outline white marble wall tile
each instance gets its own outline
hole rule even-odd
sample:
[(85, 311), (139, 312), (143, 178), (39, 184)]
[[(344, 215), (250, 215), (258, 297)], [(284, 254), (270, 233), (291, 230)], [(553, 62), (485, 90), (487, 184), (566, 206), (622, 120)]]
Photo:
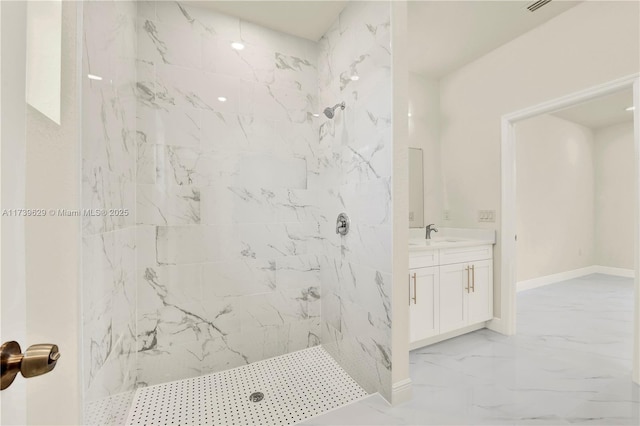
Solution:
[(120, 382), (119, 388), (115, 382), (108, 385), (101, 383), (110, 376), (130, 377), (131, 371), (125, 368), (135, 361), (135, 336), (136, 332), (135, 317), (136, 302), (135, 279), (135, 233), (133, 228), (102, 234), (84, 236), (83, 241), (83, 281), (84, 285), (83, 298), (83, 321), (85, 389), (91, 389), (92, 397), (96, 398), (126, 390), (131, 384), (130, 380)]
[(272, 50), (259, 46), (247, 43), (243, 43), (245, 47), (241, 50), (236, 50), (231, 47), (231, 43), (238, 40), (228, 38), (216, 37), (209, 37), (205, 39), (203, 47), (203, 68), (207, 71), (223, 75), (235, 76), (245, 81), (266, 84), (273, 84), (275, 81), (275, 75), (276, 63), (275, 56)]
[(143, 313), (154, 310), (158, 305), (156, 302), (160, 302), (164, 306), (181, 306), (187, 304), (191, 304), (202, 299), (202, 266), (198, 264), (191, 264), (187, 265), (153, 266), (147, 266), (138, 270), (138, 294), (141, 298), (138, 302), (138, 310)]
[(356, 147), (349, 145), (342, 147), (341, 151), (342, 171), (343, 169), (342, 182), (345, 184), (352, 182), (360, 182), (380, 179), (391, 176), (391, 162), (389, 159), (393, 148), (383, 139), (379, 139), (366, 146)]
[(191, 148), (173, 147), (166, 146), (162, 156), (157, 159), (157, 181), (172, 185), (192, 185), (201, 186), (222, 185), (248, 187), (254, 187), (259, 185), (266, 188), (306, 188), (307, 184), (306, 162), (302, 159), (289, 157), (269, 156), (260, 153), (204, 152)]
[[(204, 73), (200, 70), (156, 63), (156, 100), (162, 105), (169, 105), (210, 110), (215, 111), (236, 113), (243, 112), (241, 106), (251, 102), (250, 98), (251, 94), (247, 89), (247, 84), (236, 77), (211, 73)], [(221, 102), (218, 97), (224, 97), (227, 101)]]
[(392, 269), (392, 249), (389, 243), (393, 231), (391, 225), (372, 226), (356, 224), (352, 226), (350, 233), (342, 239), (341, 252), (341, 258), (347, 261), (358, 263), (384, 272), (390, 272)]
[(119, 98), (134, 98), (133, 85), (135, 78), (135, 67), (134, 63), (137, 53), (137, 49), (135, 41), (135, 1), (123, 1), (121, 2), (96, 2), (87, 8), (83, 14), (84, 28), (83, 71), (82, 75), (91, 74), (102, 77), (102, 81), (91, 80), (91, 87), (109, 87)]
[(264, 260), (244, 259), (239, 260), (215, 263), (208, 263), (203, 265), (203, 296), (205, 300), (213, 300), (219, 298), (233, 296), (240, 296), (274, 292), (275, 286), (275, 262), (271, 260)]
[(207, 36), (223, 35), (231, 39), (235, 40), (240, 37), (240, 22), (238, 18), (222, 14), (190, 4), (188, 5), (181, 2), (168, 2), (160, 1), (156, 3), (156, 16), (159, 21), (180, 29), (189, 30)]
[(138, 105), (143, 105), (155, 108), (163, 107), (158, 102), (156, 98), (156, 67), (154, 63), (137, 60), (136, 63), (136, 75), (135, 79), (136, 83), (136, 94)]
[(328, 220), (324, 215), (321, 206), (326, 195), (326, 191), (316, 190), (294, 189), (280, 189), (275, 191), (274, 203), (276, 206), (276, 218), (278, 222), (327, 222)]
[(244, 112), (261, 116), (271, 120), (278, 121), (298, 123), (305, 123), (309, 118), (309, 113), (314, 112), (317, 103), (314, 97), (310, 94), (306, 94), (298, 90), (276, 85), (271, 86), (260, 84), (252, 84), (251, 98), (243, 97), (240, 100), (240, 110)]
[(295, 56), (277, 52), (275, 54), (275, 83), (284, 87), (287, 87), (302, 91), (303, 93), (314, 94), (317, 92), (317, 85), (315, 60)]
[(156, 234), (156, 243), (157, 263), (162, 264), (179, 264), (213, 262), (237, 258), (243, 255), (239, 249), (230, 251), (230, 247), (240, 247), (234, 235), (234, 229), (228, 226), (208, 226), (187, 225), (183, 226), (158, 226)]
[(241, 248), (240, 254), (247, 257), (260, 259), (302, 255), (316, 252), (315, 248), (322, 245), (317, 223), (309, 222), (310, 223), (264, 224), (241, 224), (235, 226), (237, 238)]
[(144, 142), (143, 135), (139, 134), (136, 151), (137, 160), (136, 175), (136, 182), (139, 184), (154, 184), (156, 179), (156, 169), (157, 149), (156, 145)]
[[(135, 176), (136, 170), (135, 95), (134, 91), (136, 70), (135, 15), (135, 2), (92, 2), (83, 9), (83, 64), (82, 101), (84, 111), (82, 117), (83, 162), (82, 167), (82, 207), (88, 209), (129, 209), (129, 216), (105, 216), (83, 217), (83, 362), (85, 399), (89, 401), (134, 389), (136, 378), (136, 328), (135, 313), (136, 305), (135, 276)], [(87, 74), (98, 76), (103, 80), (88, 80)]]
[(157, 64), (161, 63), (175, 65), (192, 68), (202, 68), (203, 36), (192, 31), (173, 27), (167, 24), (151, 19), (139, 18), (137, 22), (137, 32), (138, 36), (137, 40), (139, 53), (137, 58), (140, 60)]
[(149, 225), (138, 225), (135, 227), (136, 249), (136, 253), (135, 253), (137, 265), (135, 266), (138, 268), (154, 267), (158, 264), (157, 257), (156, 241), (157, 239), (157, 227)]
[(197, 376), (201, 374), (201, 367), (202, 353), (201, 344), (194, 342), (182, 345), (174, 345), (162, 348), (146, 350), (138, 352), (137, 379), (137, 386), (146, 386), (170, 381), (183, 379)]
[(255, 329), (247, 332), (226, 335), (224, 338), (207, 341), (204, 348), (203, 367), (203, 371), (213, 372), (235, 367), (264, 359), (264, 346), (265, 334), (263, 329)]
[[(180, 345), (206, 338), (220, 337), (221, 333), (206, 320), (199, 311), (200, 306), (196, 304), (178, 305), (169, 304), (165, 306), (159, 299), (152, 302), (148, 302), (138, 315), (138, 346), (137, 350), (141, 352), (169, 347), (173, 345)], [(144, 296), (150, 292), (143, 292)]]
[[(379, 392), (388, 399), (391, 393), (391, 281), (392, 231), (391, 223), (392, 187), (391, 83), (390, 10), (388, 2), (356, 2), (348, 5), (335, 23), (318, 42), (319, 55), (318, 72), (320, 105), (331, 105), (344, 100), (347, 108), (337, 113), (335, 119), (319, 122), (319, 147), (311, 158), (309, 188), (326, 188), (327, 197), (323, 201), (324, 216), (330, 218), (345, 210), (352, 219), (352, 229), (346, 237), (334, 236), (332, 221), (320, 222), (320, 233), (324, 237), (326, 257), (321, 258), (322, 311), (321, 338), (326, 348), (361, 386), (370, 392)], [(359, 75), (357, 82), (350, 79), (352, 75)]]
[(289, 335), (291, 327), (291, 324), (286, 324), (284, 325), (263, 327), (265, 338), (263, 349), (264, 350), (263, 354), (265, 359), (290, 352), (288, 349), (289, 347)]
[(310, 287), (320, 288), (321, 284), (320, 277), (320, 261), (317, 255), (312, 254), (300, 256), (289, 256), (276, 259), (276, 267), (277, 287), (279, 291), (302, 289), (307, 289)]
[(137, 354), (133, 351), (123, 348), (122, 343), (117, 341), (106, 359), (99, 369), (95, 371), (90, 381), (86, 384), (85, 393), (85, 397), (88, 402), (102, 398), (106, 395), (115, 395), (125, 391), (129, 391), (135, 388), (137, 377)]
[(288, 352), (299, 350), (319, 345), (321, 343), (320, 336), (320, 316), (303, 321), (292, 322), (289, 329), (288, 348)]
[(171, 107), (159, 108), (148, 107), (141, 103), (137, 107), (137, 132), (142, 139), (146, 142), (154, 144), (181, 146), (199, 146), (201, 135), (201, 110), (190, 108)]
[(279, 122), (274, 126), (278, 130), (274, 136), (273, 153), (284, 156), (291, 156), (311, 160), (317, 158), (321, 152), (321, 148), (318, 143), (318, 124), (319, 117), (313, 117), (311, 114), (318, 109), (315, 105), (308, 114), (308, 119), (303, 123)]
[(181, 186), (164, 188), (156, 185), (139, 185), (137, 187), (137, 204), (136, 209), (137, 223), (146, 225), (150, 224), (155, 225), (173, 225), (196, 224), (200, 223), (200, 189), (195, 187), (185, 186)]
[[(138, 333), (140, 361), (138, 375), (141, 383), (153, 383), (224, 369), (320, 344), (321, 286), (318, 253), (339, 248), (339, 243), (328, 243), (321, 232), (334, 218), (327, 218), (320, 203), (328, 199), (324, 186), (308, 191), (310, 172), (320, 177), (320, 162), (328, 169), (333, 160), (317, 142), (318, 120), (310, 115), (318, 109), (317, 89), (317, 45), (195, 6), (172, 2), (139, 5), (139, 48), (137, 85), (138, 103), (138, 238), (147, 253), (138, 254), (139, 288)], [(176, 375), (156, 370), (179, 360)], [(231, 41), (242, 41), (246, 48), (240, 52), (230, 48)], [(200, 53), (193, 47), (201, 40)], [(151, 367), (142, 364), (152, 359)]]
[(340, 197), (344, 202), (344, 208), (349, 211), (350, 217), (354, 223), (369, 225), (379, 225), (391, 223), (391, 199), (392, 195), (391, 180), (390, 176), (374, 180), (361, 182), (351, 182), (340, 187)]
[[(370, 268), (356, 264), (343, 262), (342, 266), (342, 275), (341, 282), (345, 284), (341, 286), (338, 291), (342, 304), (346, 307), (353, 305), (361, 306), (361, 310), (366, 311), (369, 323), (379, 329), (387, 329), (390, 334), (391, 327), (391, 294), (389, 293), (391, 278), (391, 274), (385, 274)], [(340, 330), (344, 330), (341, 326)]]
[[(83, 142), (83, 160), (94, 168), (99, 167), (114, 173), (128, 173), (131, 169), (135, 159), (132, 155), (134, 151), (136, 134), (135, 129), (135, 116), (136, 102), (132, 99), (121, 98), (109, 87), (102, 87), (92, 88), (88, 86), (95, 84), (90, 80), (82, 87), (85, 95), (83, 107), (87, 113), (83, 116), (83, 126), (82, 130)], [(109, 83), (97, 82), (101, 87)]]
[(280, 32), (275, 31), (259, 25), (244, 21), (240, 21), (241, 34), (241, 38), (244, 42), (269, 49), (283, 54), (305, 59), (314, 64), (316, 60), (316, 50), (315, 43), (308, 40), (290, 36)]
[(143, 18), (154, 20), (156, 19), (156, 0), (136, 0), (137, 12), (136, 16), (138, 19)]
[(204, 152), (219, 151), (273, 153), (275, 144), (281, 133), (276, 123), (263, 117), (252, 115), (242, 115), (202, 110), (202, 141), (201, 148)]
[[(89, 235), (121, 229), (131, 226), (135, 223), (135, 184), (130, 177), (108, 172), (98, 168), (91, 170), (87, 170), (87, 174), (83, 179), (82, 191), (83, 191), (82, 204), (84, 209), (107, 211), (107, 214), (93, 214), (82, 217), (84, 235)], [(112, 208), (123, 212), (113, 215), (108, 213)]]
[(206, 224), (261, 223), (271, 223), (276, 222), (277, 214), (279, 207), (277, 203), (277, 193), (264, 188), (250, 187), (220, 186), (217, 185), (201, 188), (201, 223)]

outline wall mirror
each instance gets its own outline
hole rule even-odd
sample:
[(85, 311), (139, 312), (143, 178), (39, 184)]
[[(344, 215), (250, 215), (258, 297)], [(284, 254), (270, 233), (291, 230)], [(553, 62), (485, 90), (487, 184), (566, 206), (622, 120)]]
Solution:
[(409, 148), (409, 228), (420, 228), (424, 226), (424, 192), (423, 181), (423, 153), (422, 149), (414, 148)]

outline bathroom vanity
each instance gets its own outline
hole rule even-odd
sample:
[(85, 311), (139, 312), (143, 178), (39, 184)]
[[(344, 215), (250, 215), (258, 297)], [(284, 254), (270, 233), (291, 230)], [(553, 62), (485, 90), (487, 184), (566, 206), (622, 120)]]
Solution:
[(495, 244), (495, 232), (491, 230), (469, 230), (450, 228), (441, 228), (439, 236), (432, 239), (419, 238), (414, 230), (410, 233), (409, 254), (410, 349), (421, 347), (484, 327), (485, 322), (493, 318), (493, 244)]

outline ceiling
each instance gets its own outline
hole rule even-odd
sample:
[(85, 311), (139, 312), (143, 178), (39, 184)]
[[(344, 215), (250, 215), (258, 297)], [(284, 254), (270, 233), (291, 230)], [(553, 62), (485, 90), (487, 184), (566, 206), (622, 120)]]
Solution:
[[(554, 0), (532, 13), (525, 8), (535, 0), (485, 1), (420, 1), (408, 1), (408, 24), (409, 70), (432, 77), (438, 78), (486, 54), (500, 46), (538, 26), (581, 2), (579, 1)], [(216, 10), (281, 32), (316, 41), (330, 28), (349, 1), (317, 0), (302, 1), (242, 0), (226, 1), (192, 0), (185, 3)]]
[(411, 1), (408, 6), (409, 58), (409, 70), (431, 77), (438, 78), (486, 54), (500, 46), (542, 24), (555, 16), (580, 3), (579, 1), (552, 1), (533, 13), (525, 8), (534, 1)]
[(222, 1), (192, 0), (184, 3), (213, 9), (274, 30), (314, 41), (318, 41), (336, 20), (348, 1), (272, 1), (268, 0), (256, 1)]
[(551, 114), (562, 119), (568, 120), (592, 129), (596, 129), (620, 123), (633, 121), (633, 113), (624, 109), (633, 105), (633, 95), (631, 89), (627, 89), (607, 96), (600, 97)]

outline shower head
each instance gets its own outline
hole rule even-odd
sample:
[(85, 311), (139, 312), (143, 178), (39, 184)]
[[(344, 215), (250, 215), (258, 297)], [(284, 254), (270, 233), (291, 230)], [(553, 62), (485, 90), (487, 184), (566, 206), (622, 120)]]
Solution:
[(344, 101), (332, 107), (328, 107), (324, 109), (324, 113), (327, 118), (332, 119), (333, 119), (335, 115), (335, 111), (339, 106), (341, 110), (344, 110), (346, 106)]

